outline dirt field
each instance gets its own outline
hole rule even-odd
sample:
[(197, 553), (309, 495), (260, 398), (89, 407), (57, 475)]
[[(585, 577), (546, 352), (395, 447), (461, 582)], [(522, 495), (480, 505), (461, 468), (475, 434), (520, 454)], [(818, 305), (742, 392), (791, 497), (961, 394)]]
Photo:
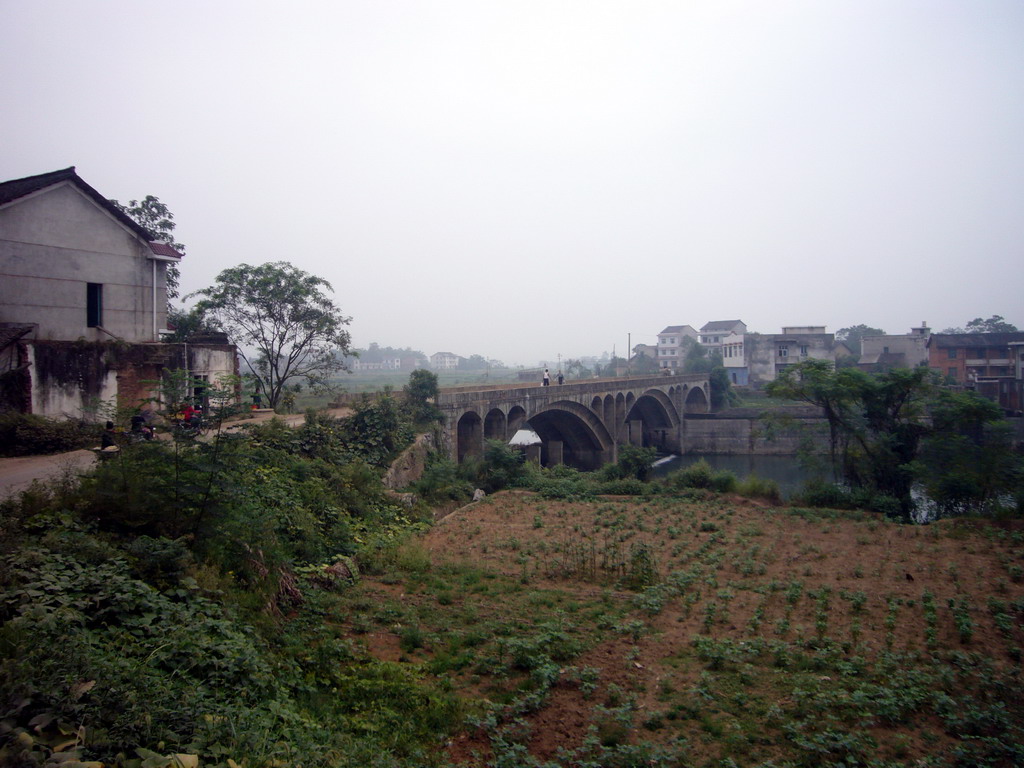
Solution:
[[(880, 759), (896, 766), (929, 756), (935, 765), (974, 764), (1013, 765), (1021, 745), (1020, 673), (1024, 600), (1024, 534), (1019, 527), (948, 523), (917, 527), (896, 525), (869, 514), (775, 509), (738, 498), (554, 501), (508, 491), (456, 511), (437, 524), (407, 556), (411, 563), (362, 584), (359, 599), (376, 608), (379, 626), (357, 629), (370, 651), (382, 658), (423, 664), (449, 679), (473, 708), (485, 700), (492, 724), (461, 732), (450, 744), (450, 759), (462, 765), (504, 764), (502, 751), (517, 743), (537, 760), (569, 765), (566, 750), (663, 749), (643, 765), (728, 764), (854, 765)], [(998, 725), (963, 724), (974, 711), (980, 724), (1002, 717)]]

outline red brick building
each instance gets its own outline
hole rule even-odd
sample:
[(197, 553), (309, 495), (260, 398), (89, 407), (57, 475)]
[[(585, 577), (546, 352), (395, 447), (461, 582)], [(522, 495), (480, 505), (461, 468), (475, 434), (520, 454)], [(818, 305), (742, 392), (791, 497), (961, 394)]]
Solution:
[(1022, 410), (1021, 389), (1020, 343), (1024, 343), (1024, 332), (1006, 333), (946, 334), (932, 334), (928, 343), (928, 365), (950, 381), (967, 388), (971, 388), (997, 402), (1009, 413), (1018, 413)]

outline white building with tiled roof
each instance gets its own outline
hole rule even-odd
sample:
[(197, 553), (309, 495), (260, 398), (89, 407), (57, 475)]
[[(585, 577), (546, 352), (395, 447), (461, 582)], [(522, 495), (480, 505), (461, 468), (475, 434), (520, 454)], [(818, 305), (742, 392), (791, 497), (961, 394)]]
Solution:
[(682, 368), (685, 357), (690, 344), (697, 341), (698, 333), (691, 325), (675, 325), (667, 327), (657, 335), (658, 341), (656, 358), (659, 368), (677, 369)]
[(430, 356), (431, 367), (436, 370), (446, 370), (458, 368), (460, 357), (450, 352), (437, 352)]

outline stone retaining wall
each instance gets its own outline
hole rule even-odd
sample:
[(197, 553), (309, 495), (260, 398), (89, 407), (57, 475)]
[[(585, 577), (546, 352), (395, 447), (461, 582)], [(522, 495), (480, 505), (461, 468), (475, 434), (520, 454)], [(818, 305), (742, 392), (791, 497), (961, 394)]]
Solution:
[(810, 447), (817, 452), (828, 452), (828, 429), (827, 420), (819, 416), (791, 415), (767, 421), (757, 417), (725, 413), (702, 418), (686, 417), (684, 427), (684, 438), (685, 454), (702, 453), (757, 455), (792, 455)]

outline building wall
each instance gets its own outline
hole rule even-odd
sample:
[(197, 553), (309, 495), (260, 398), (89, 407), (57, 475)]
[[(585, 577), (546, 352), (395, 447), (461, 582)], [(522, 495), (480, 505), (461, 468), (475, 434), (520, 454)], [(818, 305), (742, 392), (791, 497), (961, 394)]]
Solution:
[(966, 350), (962, 348), (950, 347), (930, 347), (928, 363), (929, 367), (945, 377), (952, 377), (959, 383), (963, 383), (966, 379), (965, 354)]
[(105, 403), (116, 403), (118, 387), (116, 370), (108, 366), (103, 347), (99, 345), (37, 344), (28, 343), (27, 347), (30, 382), (30, 412), (55, 419), (82, 418), (91, 412), (95, 412)]
[(861, 361), (868, 361), (877, 360), (879, 356), (886, 354), (899, 355), (904, 355), (908, 367), (914, 367), (926, 362), (928, 358), (928, 335), (914, 334), (912, 335), (890, 335), (866, 336), (861, 339)]
[(724, 366), (728, 374), (731, 384), (739, 386), (746, 386), (749, 381), (749, 375), (745, 339), (745, 334), (731, 334), (725, 337), (719, 350), (722, 356)]
[(436, 369), (457, 369), (459, 360), (457, 355), (442, 353), (436, 353), (430, 357), (432, 367)]
[[(29, 365), (23, 372), (30, 395), (29, 412), (52, 418), (88, 418), (120, 408), (137, 408), (146, 400), (160, 398), (162, 391), (161, 382), (167, 373), (180, 370), (183, 386), (186, 372), (189, 379), (202, 379), (214, 386), (232, 388), (238, 372), (236, 348), (232, 345), (154, 344), (127, 345), (111, 342), (23, 341), (18, 344), (25, 352)], [(193, 396), (191, 392), (183, 390), (169, 397), (176, 400)], [(237, 401), (238, 393), (236, 389), (229, 400)]]
[[(130, 232), (72, 184), (66, 182), (0, 208), (0, 322), (38, 325), (36, 339), (104, 341), (111, 338), (98, 328), (87, 326), (87, 283), (102, 284), (102, 327), (125, 342), (154, 341), (153, 266), (149, 245)], [(166, 328), (165, 262), (156, 262), (156, 329)]]
[(654, 356), (659, 368), (682, 369), (686, 355), (691, 343), (697, 341), (698, 332), (689, 325), (682, 326), (672, 326), (675, 330), (658, 333), (658, 342)]
[(825, 333), (795, 334), (748, 334), (744, 336), (749, 384), (756, 385), (774, 380), (784, 368), (811, 359), (820, 359), (834, 361), (834, 335)]

